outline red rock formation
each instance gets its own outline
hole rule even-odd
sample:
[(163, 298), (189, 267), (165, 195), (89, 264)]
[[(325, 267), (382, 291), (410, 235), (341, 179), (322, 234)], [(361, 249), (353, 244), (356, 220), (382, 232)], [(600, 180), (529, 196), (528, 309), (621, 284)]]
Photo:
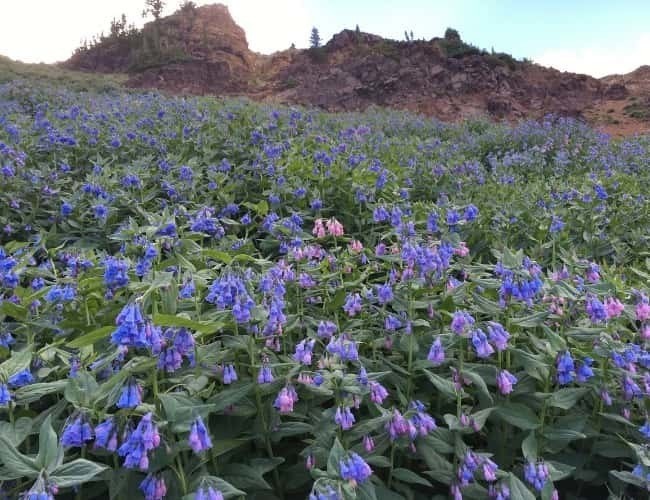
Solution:
[(601, 107), (620, 100), (622, 110), (629, 96), (650, 89), (650, 66), (629, 75), (618, 75), (599, 80), (589, 76), (559, 71), (527, 62), (516, 61), (506, 54), (491, 54), (457, 40), (435, 38), (429, 41), (392, 41), (376, 35), (348, 30), (336, 34), (325, 46), (315, 50), (288, 49), (268, 56), (250, 52), (243, 29), (236, 24), (225, 5), (209, 5), (183, 11), (147, 24), (135, 42), (106, 41), (87, 51), (77, 54), (64, 64), (75, 70), (129, 72), (128, 86), (161, 89), (174, 92), (199, 94), (244, 95), (256, 99), (316, 106), (333, 111), (357, 111), (375, 105), (406, 109), (448, 120), (480, 115), (509, 120), (530, 117), (540, 117), (548, 113), (586, 117), (601, 124)]

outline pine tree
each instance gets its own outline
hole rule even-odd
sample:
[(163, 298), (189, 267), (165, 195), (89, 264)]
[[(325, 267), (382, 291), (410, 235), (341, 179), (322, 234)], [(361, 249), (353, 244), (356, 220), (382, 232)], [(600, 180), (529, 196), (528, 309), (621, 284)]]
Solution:
[(145, 0), (145, 7), (143, 11), (143, 17), (146, 17), (149, 13), (153, 16), (155, 20), (159, 19), (165, 6), (165, 0)]
[(317, 28), (313, 27), (311, 32), (310, 39), (310, 47), (313, 48), (317, 48), (319, 47), (321, 43), (321, 39)]

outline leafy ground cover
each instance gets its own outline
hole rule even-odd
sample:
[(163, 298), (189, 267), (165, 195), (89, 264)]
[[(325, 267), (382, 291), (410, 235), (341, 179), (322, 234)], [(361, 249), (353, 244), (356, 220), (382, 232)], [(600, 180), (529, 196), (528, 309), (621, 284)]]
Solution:
[(13, 80), (0, 86), (0, 478), (7, 498), (133, 498), (135, 490), (145, 498), (353, 499), (508, 498), (514, 499), (645, 498), (650, 480), (648, 403), (650, 391), (649, 227), (650, 139), (634, 138), (614, 142), (574, 121), (554, 118), (510, 127), (479, 122), (450, 125), (389, 111), (334, 115), (301, 109), (268, 107), (243, 101), (164, 97), (150, 94), (84, 93)]

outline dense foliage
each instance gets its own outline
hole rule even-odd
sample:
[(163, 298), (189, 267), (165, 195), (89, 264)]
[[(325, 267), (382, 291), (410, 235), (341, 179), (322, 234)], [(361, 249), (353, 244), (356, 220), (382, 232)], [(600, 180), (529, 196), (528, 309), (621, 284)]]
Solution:
[(650, 481), (648, 402), (650, 393), (649, 227), (650, 141), (640, 138), (614, 142), (571, 120), (553, 119), (511, 127), (475, 122), (452, 126), (401, 113), (380, 112), (340, 115), (230, 101), (124, 94), (86, 94), (13, 82), (0, 87), (0, 469), (2, 491), (10, 498), (133, 498), (136, 490), (147, 498), (367, 499), (494, 498), (645, 498)]

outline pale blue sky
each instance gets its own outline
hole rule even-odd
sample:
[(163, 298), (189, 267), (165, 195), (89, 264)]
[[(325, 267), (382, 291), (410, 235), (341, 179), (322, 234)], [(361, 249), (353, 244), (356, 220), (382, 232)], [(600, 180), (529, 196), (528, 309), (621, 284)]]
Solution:
[[(353, 28), (357, 23), (362, 30), (388, 37), (402, 39), (404, 30), (413, 30), (415, 37), (429, 39), (434, 36), (441, 36), (448, 25), (459, 30), (464, 40), (484, 48), (511, 53), (517, 57), (527, 57), (543, 64), (596, 76), (630, 71), (642, 64), (650, 64), (650, 0), (625, 0), (617, 1), (595, 0), (454, 0), (221, 0), (229, 7), (234, 18), (246, 31), (251, 49), (265, 53), (286, 48), (293, 42), (299, 47), (307, 46), (310, 28), (317, 25), (324, 40), (344, 28)], [(66, 59), (83, 38), (108, 29), (111, 18), (125, 12), (130, 20), (142, 25), (141, 11), (145, 0), (0, 0), (0, 54), (30, 62), (51, 62)], [(167, 0), (167, 14), (175, 9), (182, 0)], [(206, 0), (194, 0), (199, 4), (214, 3)]]

